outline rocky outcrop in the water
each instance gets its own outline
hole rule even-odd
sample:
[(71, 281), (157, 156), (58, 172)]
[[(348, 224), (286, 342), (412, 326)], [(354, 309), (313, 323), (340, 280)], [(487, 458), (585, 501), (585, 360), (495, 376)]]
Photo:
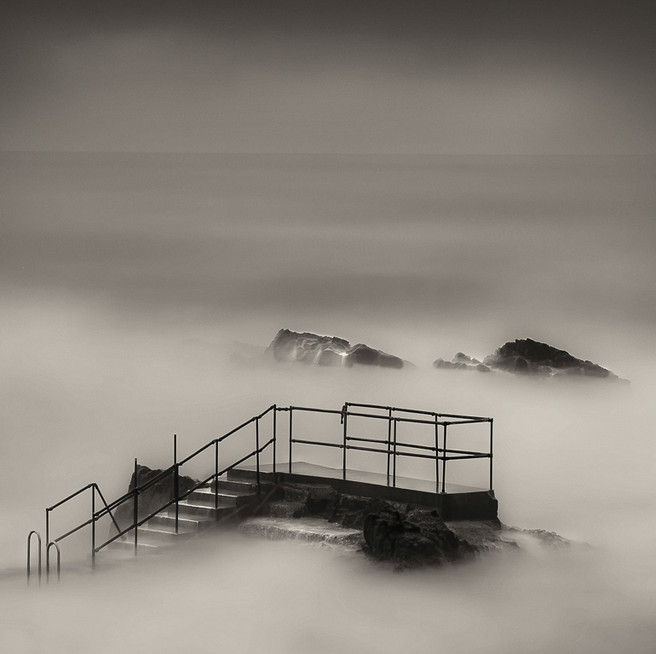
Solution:
[[(275, 537), (283, 537), (285, 530), (290, 531), (290, 538), (299, 539), (298, 534), (308, 532), (303, 521), (323, 518), (344, 528), (361, 530), (361, 549), (368, 555), (380, 561), (391, 563), (397, 569), (413, 568), (426, 565), (438, 565), (468, 559), (478, 553), (511, 551), (527, 548), (551, 548), (569, 545), (569, 541), (553, 533), (536, 530), (527, 531), (504, 526), (497, 520), (462, 520), (445, 522), (435, 510), (373, 498), (343, 494), (326, 485), (285, 483), (279, 485), (278, 500), (269, 503), (267, 509), (268, 517), (250, 526), (249, 530), (253, 533), (258, 529), (268, 531), (275, 530)], [(348, 543), (351, 547), (358, 542), (356, 536), (349, 531)]]
[(434, 367), (440, 369), (463, 370), (476, 370), (480, 372), (489, 372), (492, 370), (488, 366), (482, 363), (477, 359), (468, 356), (461, 352), (457, 352), (450, 361), (439, 358), (433, 362)]
[(513, 342), (507, 342), (493, 354), (485, 358), (482, 363), (460, 352), (450, 361), (439, 358), (432, 364), (439, 369), (477, 370), (481, 372), (500, 371), (523, 375), (533, 375), (547, 377), (564, 376), (619, 380), (618, 376), (599, 365), (587, 360), (578, 359), (565, 350), (561, 350), (547, 344), (528, 339), (518, 339)]
[(512, 342), (507, 342), (492, 355), (485, 358), (484, 363), (492, 368), (520, 374), (532, 374), (548, 376), (568, 375), (612, 379), (617, 381), (618, 377), (608, 370), (590, 361), (578, 359), (566, 351), (529, 339), (519, 339)]
[(392, 562), (398, 567), (415, 567), (423, 565), (434, 565), (461, 560), (472, 556), (475, 550), (470, 544), (456, 536), (439, 517), (436, 511), (415, 508), (403, 513), (392, 509), (367, 515), (364, 522), (363, 534), (369, 554), (379, 560)]
[(351, 345), (347, 340), (332, 336), (323, 336), (307, 332), (299, 333), (286, 329), (281, 329), (274, 338), (267, 351), (278, 362), (295, 361), (327, 366), (351, 366), (356, 364), (394, 368), (403, 368), (405, 363), (401, 358), (395, 356), (362, 344)]

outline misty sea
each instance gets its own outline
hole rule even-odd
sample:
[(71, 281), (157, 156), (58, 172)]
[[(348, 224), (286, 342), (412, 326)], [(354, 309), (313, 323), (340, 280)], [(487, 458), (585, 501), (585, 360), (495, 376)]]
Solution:
[[(656, 237), (653, 157), (523, 157), (324, 155), (212, 155), (0, 153), (0, 297), (0, 392), (2, 411), (0, 495), (0, 652), (215, 652), (337, 652), (653, 654), (656, 650), (656, 447), (655, 443), (656, 295), (653, 255)], [(574, 541), (571, 547), (490, 554), (451, 568), (395, 573), (355, 553), (288, 542), (267, 542), (225, 534), (178, 552), (89, 571), (83, 555), (63, 549), (63, 580), (37, 588), (25, 586), (25, 540), (30, 529), (43, 530), (43, 508), (94, 480), (109, 499), (125, 493), (135, 457), (149, 467), (169, 466), (174, 432), (184, 456), (274, 403), (338, 407), (347, 400), (494, 417), (495, 423), (495, 490), (503, 524), (552, 531)], [(508, 341), (529, 336), (609, 368), (631, 384), (590, 380), (530, 379), (510, 375), (436, 370), (431, 362), (461, 351), (481, 359)], [(335, 335), (392, 353), (416, 364), (403, 370), (330, 368), (277, 364), (236, 354), (262, 351), (281, 328)], [(407, 462), (404, 476), (424, 474)]]

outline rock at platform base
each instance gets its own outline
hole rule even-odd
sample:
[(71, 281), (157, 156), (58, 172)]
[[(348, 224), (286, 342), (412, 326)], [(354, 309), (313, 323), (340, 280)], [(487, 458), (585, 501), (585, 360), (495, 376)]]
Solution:
[(268, 348), (267, 353), (277, 361), (282, 362), (292, 361), (325, 366), (350, 366), (357, 365), (377, 366), (389, 368), (403, 368), (406, 363), (400, 358), (360, 343), (352, 346), (347, 340), (332, 336), (324, 336), (307, 332), (299, 333), (286, 329), (281, 329), (277, 334)]
[[(136, 475), (133, 471), (127, 492), (133, 491), (136, 487), (141, 486), (159, 477), (161, 477), (139, 493), (138, 504), (139, 519), (146, 517), (174, 499), (175, 475), (173, 470), (166, 474), (160, 469), (151, 469), (146, 466), (137, 465)], [(134, 500), (130, 498), (117, 508), (113, 515), (123, 529), (134, 522)], [(190, 490), (199, 483), (190, 477), (179, 475), (178, 480), (179, 493), (182, 494)]]
[(391, 561), (398, 567), (414, 567), (426, 565), (435, 565), (462, 560), (473, 556), (474, 548), (465, 541), (457, 537), (444, 523), (435, 511), (415, 509), (403, 514), (397, 511), (384, 511), (367, 515), (364, 522), (363, 534), (370, 556), (382, 561)]

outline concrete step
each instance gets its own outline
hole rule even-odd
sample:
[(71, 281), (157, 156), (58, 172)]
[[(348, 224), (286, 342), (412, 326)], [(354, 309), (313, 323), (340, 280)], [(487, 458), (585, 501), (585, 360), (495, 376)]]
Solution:
[[(218, 490), (217, 497), (219, 505), (240, 506), (250, 502), (258, 496), (250, 490)], [(215, 506), (215, 493), (210, 487), (204, 487), (196, 490), (186, 497), (190, 503), (198, 504)]]
[[(203, 519), (202, 517), (188, 518), (180, 510), (178, 520), (178, 529), (187, 532), (197, 533), (205, 528), (212, 525), (214, 521), (212, 518)], [(147, 526), (155, 528), (175, 529), (175, 515), (174, 511), (170, 514), (167, 512), (157, 515), (148, 521)]]
[[(233, 504), (228, 505), (224, 504), (215, 509), (213, 503), (209, 504), (200, 503), (182, 499), (179, 503), (179, 515), (183, 515), (186, 518), (195, 519), (210, 518), (214, 520), (218, 520), (222, 518), (227, 517), (235, 512), (238, 508)], [(169, 516), (175, 516), (175, 509), (170, 509), (165, 513)]]
[(188, 539), (197, 535), (197, 531), (181, 531), (175, 532), (175, 528), (168, 528), (164, 527), (158, 528), (144, 526), (139, 528), (138, 537), (138, 543), (157, 546), (166, 545), (172, 545), (174, 542)]
[[(257, 484), (249, 480), (231, 479), (219, 479), (218, 486), (219, 492), (226, 491), (235, 491), (247, 493), (255, 493), (257, 490)], [(209, 486), (209, 488), (214, 489), (214, 481)]]

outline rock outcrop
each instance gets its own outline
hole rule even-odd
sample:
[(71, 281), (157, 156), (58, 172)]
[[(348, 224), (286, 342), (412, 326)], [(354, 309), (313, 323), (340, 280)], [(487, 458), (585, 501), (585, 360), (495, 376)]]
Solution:
[(576, 358), (568, 352), (531, 339), (519, 339), (512, 342), (507, 342), (492, 355), (485, 358), (484, 363), (494, 369), (507, 371), (519, 374), (531, 374), (547, 376), (556, 376), (563, 375), (601, 378), (617, 380), (619, 378), (608, 370), (590, 361)]
[[(146, 517), (159, 509), (168, 502), (174, 500), (174, 476), (173, 472), (163, 475), (164, 470), (156, 469), (151, 469), (145, 466), (137, 465), (136, 475), (133, 471), (127, 492), (133, 491), (135, 487), (144, 485), (152, 481), (154, 482), (139, 493), (138, 504), (139, 519)], [(134, 505), (133, 500), (129, 499), (119, 506), (113, 514), (120, 526), (124, 528), (134, 522)], [(199, 483), (190, 477), (180, 475), (178, 479), (179, 492), (183, 493), (193, 488)], [(161, 477), (154, 481), (157, 477)]]
[[(480, 553), (512, 551), (528, 547), (552, 548), (570, 545), (569, 541), (551, 532), (527, 531), (504, 526), (497, 520), (464, 520), (444, 522), (437, 511), (380, 499), (344, 494), (326, 485), (284, 483), (279, 486), (278, 500), (268, 503), (268, 521), (282, 520), (281, 528), (289, 528), (288, 521), (299, 520), (302, 526), (304, 520), (321, 518), (350, 529), (357, 529), (361, 535), (361, 548), (369, 556), (377, 560), (389, 563), (397, 569), (403, 569), (437, 565), (469, 559)], [(353, 545), (357, 541), (350, 537), (349, 543)]]
[(347, 340), (332, 336), (323, 336), (307, 332), (299, 333), (286, 329), (281, 329), (277, 334), (268, 348), (266, 352), (279, 362), (293, 361), (326, 366), (352, 366), (356, 364), (392, 368), (403, 368), (406, 363), (400, 358), (363, 344), (351, 345)]
[(522, 375), (531, 375), (547, 377), (563, 376), (582, 377), (626, 381), (599, 365), (587, 360), (578, 359), (566, 351), (531, 339), (518, 339), (513, 342), (507, 342), (493, 354), (486, 357), (482, 362), (459, 352), (449, 361), (439, 358), (432, 365), (439, 369), (474, 370), (481, 372), (502, 371)]
[(373, 557), (382, 561), (391, 561), (399, 568), (435, 565), (462, 560), (473, 556), (475, 550), (471, 545), (451, 531), (439, 517), (436, 511), (415, 508), (402, 513), (393, 509), (367, 515), (364, 522), (363, 534), (367, 547), (367, 552)]
[(481, 372), (491, 372), (491, 368), (478, 360), (470, 357), (461, 352), (457, 352), (450, 361), (439, 358), (433, 362), (433, 366), (439, 369), (474, 370)]

